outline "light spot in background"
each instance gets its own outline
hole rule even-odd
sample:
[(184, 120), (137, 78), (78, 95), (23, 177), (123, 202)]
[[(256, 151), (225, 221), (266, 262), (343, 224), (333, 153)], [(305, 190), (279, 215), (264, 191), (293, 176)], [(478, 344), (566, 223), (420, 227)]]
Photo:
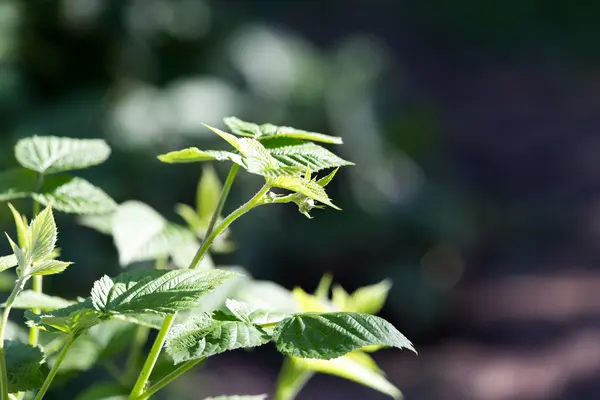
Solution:
[(390, 151), (385, 147), (375, 113), (374, 98), (376, 80), (380, 77), (386, 64), (387, 50), (371, 38), (357, 37), (349, 39), (341, 46), (337, 53), (326, 91), (327, 109), (334, 133), (345, 138), (345, 144), (340, 151), (359, 166), (348, 170), (354, 177), (350, 181), (356, 199), (365, 211), (374, 214), (389, 212), (390, 207), (411, 201), (422, 187), (425, 180), (423, 172), (417, 164), (403, 152), (398, 150)]
[(102, 0), (62, 0), (60, 12), (66, 25), (72, 28), (84, 29), (93, 27), (95, 21), (99, 18), (105, 7), (106, 3)]
[(4, 1), (0, 3), (0, 61), (7, 61), (14, 57), (14, 54), (18, 30), (21, 22), (21, 11), (16, 2), (12, 1)]
[(238, 95), (234, 88), (222, 80), (212, 77), (201, 77), (176, 81), (163, 90), (150, 85), (140, 83), (127, 87), (124, 93), (114, 105), (112, 121), (115, 128), (113, 133), (116, 145), (128, 148), (135, 148), (146, 147), (159, 144), (174, 144), (182, 141), (182, 136), (207, 136), (212, 134), (201, 124), (217, 125), (221, 124), (223, 116), (235, 115), (237, 109)]
[(444, 289), (449, 289), (453, 287), (459, 282), (465, 271), (465, 264), (459, 250), (455, 247), (443, 244), (429, 250), (421, 260), (421, 266), (423, 274), (428, 283), (437, 288)]
[(230, 40), (229, 48), (229, 55), (234, 65), (244, 76), (253, 91), (263, 96), (274, 99), (285, 100), (295, 91), (299, 91), (301, 95), (313, 95), (322, 88), (322, 75), (318, 56), (309, 43), (290, 33), (256, 25), (245, 27), (237, 31)]
[(238, 93), (230, 84), (223, 80), (212, 77), (204, 77), (181, 80), (171, 83), (165, 92), (165, 100), (170, 110), (169, 120), (170, 124), (170, 130), (176, 133), (195, 136), (207, 134), (207, 129), (200, 124), (204, 123), (214, 126), (220, 126), (224, 117), (234, 115), (238, 107)]

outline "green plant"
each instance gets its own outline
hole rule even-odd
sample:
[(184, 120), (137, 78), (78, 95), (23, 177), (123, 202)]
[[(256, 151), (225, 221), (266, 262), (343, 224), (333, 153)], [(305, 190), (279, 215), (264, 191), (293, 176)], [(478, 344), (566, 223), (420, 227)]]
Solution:
[[(374, 315), (382, 306), (390, 286), (387, 280), (349, 294), (339, 286), (333, 286), (329, 300), (331, 278), (325, 275), (314, 296), (297, 288), (291, 292), (273, 283), (254, 280), (241, 270), (215, 269), (209, 252), (231, 251), (234, 247), (228, 236), (228, 228), (237, 219), (258, 206), (293, 202), (300, 212), (311, 219), (310, 211), (327, 206), (338, 210), (324, 190), (340, 167), (352, 164), (316, 143), (341, 144), (341, 138), (268, 124), (261, 126), (230, 117), (224, 120), (232, 133), (208, 127), (233, 147), (231, 151), (190, 148), (158, 156), (165, 163), (186, 163), (217, 160), (233, 163), (223, 186), (212, 168), (205, 168), (198, 186), (196, 208), (179, 204), (176, 209), (186, 225), (168, 221), (146, 204), (133, 200), (117, 205), (108, 195), (88, 182), (63, 173), (99, 164), (106, 159), (111, 151), (103, 141), (36, 136), (19, 141), (14, 152), (22, 167), (0, 174), (0, 201), (34, 198), (34, 211), (31, 222), (9, 203), (16, 227), (16, 242), (7, 235), (13, 254), (0, 258), (0, 269), (4, 275), (15, 266), (14, 288), (5, 303), (0, 326), (0, 383), (3, 399), (43, 398), (57, 375), (65, 377), (101, 364), (115, 378), (115, 382), (96, 384), (77, 397), (81, 400), (106, 399), (147, 399), (187, 371), (212, 356), (230, 350), (260, 346), (272, 342), (286, 358), (274, 397), (280, 400), (293, 399), (314, 372), (328, 373), (355, 381), (398, 398), (399, 390), (389, 383), (368, 353), (383, 347), (413, 348), (410, 342), (388, 322)], [(122, 267), (141, 261), (155, 261), (155, 268), (130, 270), (116, 277), (103, 276), (95, 282), (88, 296), (71, 301), (42, 293), (41, 276), (60, 273), (72, 264), (58, 259), (56, 226), (52, 210), (80, 214), (80, 223), (113, 237)], [(240, 167), (264, 178), (264, 184), (252, 198), (225, 217), (221, 216), (226, 199)], [(31, 331), (28, 337), (8, 317), (13, 308), (25, 309), (25, 320)], [(158, 331), (147, 357), (142, 355), (152, 329)], [(123, 369), (113, 359), (130, 347)], [(218, 399), (264, 399), (263, 395), (223, 397)], [(317, 180), (313, 174), (332, 167), (333, 171)], [(33, 290), (25, 289), (30, 278), (34, 280)], [(288, 190), (289, 194), (277, 193), (278, 189)], [(38, 203), (46, 206), (40, 213)]]

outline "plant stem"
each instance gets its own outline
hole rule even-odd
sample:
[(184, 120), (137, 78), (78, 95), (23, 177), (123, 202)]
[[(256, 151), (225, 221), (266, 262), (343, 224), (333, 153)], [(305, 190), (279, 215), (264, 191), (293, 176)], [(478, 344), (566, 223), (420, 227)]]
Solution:
[(8, 375), (4, 347), (4, 335), (6, 326), (13, 302), (18, 294), (24, 287), (26, 280), (21, 277), (16, 281), (12, 292), (6, 302), (6, 305), (2, 314), (0, 325), (0, 387), (2, 392), (1, 399), (4, 400), (9, 400), (8, 385)]
[(136, 400), (145, 400), (157, 392), (165, 387), (178, 377), (191, 369), (199, 363), (205, 360), (205, 358), (198, 358), (200, 359), (191, 360), (186, 362), (176, 369), (161, 379), (147, 390), (140, 395)]
[[(29, 334), (29, 344), (33, 346), (37, 345), (39, 341), (39, 329), (36, 327), (30, 327)], [(43, 293), (43, 276), (37, 275), (33, 277), (33, 291), (37, 293)], [(33, 200), (33, 211), (32, 220), (39, 214), (40, 210), (40, 204), (37, 200)], [(44, 174), (38, 174), (37, 179), (37, 190), (39, 191), (43, 183), (44, 179)], [(36, 314), (39, 314), (42, 310), (35, 308), (31, 311)]]
[[(256, 206), (261, 204), (261, 200), (271, 187), (266, 183), (250, 200), (231, 213), (219, 225), (213, 224), (213, 228), (206, 236), (202, 244), (191, 263), (189, 269), (195, 269), (200, 263), (214, 241), (230, 224)], [(133, 389), (130, 395), (130, 399), (136, 399), (142, 394), (164, 344), (169, 330), (173, 324), (176, 314), (174, 314), (166, 317), (164, 322), (154, 343), (151, 351), (147, 358), (143, 368)], [(225, 201), (238, 169), (234, 165), (231, 169), (222, 191), (220, 200), (212, 219), (216, 220)]]
[(53, 366), (36, 396), (34, 400), (40, 400), (44, 397), (58, 371), (60, 366), (72, 344), (73, 344), (76, 339), (75, 337), (71, 337), (69, 341), (65, 345), (62, 349), (57, 358)]

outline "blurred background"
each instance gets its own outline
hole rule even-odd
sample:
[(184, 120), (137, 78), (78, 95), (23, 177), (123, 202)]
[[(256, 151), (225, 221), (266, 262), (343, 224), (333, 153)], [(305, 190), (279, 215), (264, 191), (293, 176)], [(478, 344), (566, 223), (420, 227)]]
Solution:
[[(0, 170), (15, 164), (12, 147), (19, 138), (34, 134), (106, 139), (114, 150), (108, 163), (81, 173), (119, 201), (142, 200), (175, 221), (174, 204), (193, 204), (200, 165), (166, 166), (156, 161), (157, 154), (192, 145), (207, 149), (221, 144), (200, 122), (223, 128), (222, 118), (233, 115), (259, 123), (270, 122), (343, 137), (345, 144), (334, 150), (358, 166), (344, 169), (330, 189), (333, 200), (344, 212), (315, 210), (312, 221), (300, 216), (294, 206), (266, 207), (249, 214), (232, 227), (238, 252), (217, 258), (218, 263), (241, 265), (256, 277), (313, 290), (323, 273), (329, 272), (348, 290), (389, 277), (395, 283), (382, 313), (415, 343), (420, 356), (401, 351), (383, 351), (374, 356), (408, 400), (512, 400), (597, 399), (600, 388), (600, 161), (600, 79), (597, 22), (600, 4), (507, 0), (503, 2), (368, 0), (0, 0)], [(224, 393), (272, 393), (281, 359), (272, 348), (251, 353), (230, 352), (178, 382), (166, 398), (193, 399)], [(58, 215), (64, 259), (76, 261), (78, 267), (45, 282), (48, 293), (71, 297), (86, 295), (94, 279), (121, 271), (111, 239), (74, 223), (73, 216)], [(297, 398), (302, 399), (386, 399), (384, 395), (340, 379), (319, 374)], [(252, 195), (260, 183), (254, 176), (239, 178), (226, 208), (230, 209)], [(54, 398), (73, 398), (89, 382), (103, 378), (102, 371), (93, 371), (78, 378)], [(13, 232), (7, 207), (0, 207), (0, 229)], [(216, 166), (222, 179), (228, 166)], [(2, 254), (9, 252), (7, 242), (1, 241)]]

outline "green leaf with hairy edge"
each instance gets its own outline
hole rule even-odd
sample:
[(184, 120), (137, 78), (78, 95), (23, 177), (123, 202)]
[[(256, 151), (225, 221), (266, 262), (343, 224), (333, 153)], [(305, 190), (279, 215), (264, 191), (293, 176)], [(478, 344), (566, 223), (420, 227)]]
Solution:
[(263, 143), (268, 152), (284, 167), (301, 167), (304, 169), (309, 168), (312, 172), (317, 172), (324, 169), (353, 165), (355, 164), (343, 159), (321, 146), (314, 143), (297, 140), (283, 139), (274, 139)]
[(62, 298), (41, 293), (36, 292), (32, 290), (24, 290), (18, 294), (13, 303), (11, 308), (20, 309), (33, 309), (38, 308), (44, 311), (54, 310), (72, 305), (73, 302)]
[(299, 139), (334, 144), (342, 144), (342, 138), (302, 130), (290, 127), (267, 124), (259, 125), (241, 120), (235, 117), (229, 117), (224, 119), (225, 124), (231, 129), (232, 133), (243, 136), (252, 137), (256, 139), (263, 140), (283, 137), (288, 138)]
[(231, 350), (261, 346), (269, 342), (272, 338), (264, 330), (251, 323), (241, 321), (234, 317), (223, 313), (214, 313), (212, 316), (208, 314), (192, 317), (183, 324), (175, 325), (169, 332), (165, 348), (176, 364), (189, 360), (208, 357)]
[(9, 235), (5, 233), (6, 236), (13, 251), (15, 257), (17, 261), (17, 264), (19, 268), (26, 268), (28, 263), (27, 262), (25, 254), (21, 248), (15, 243)]
[(31, 195), (35, 200), (45, 205), (51, 204), (54, 209), (62, 212), (85, 215), (90, 214), (104, 214), (114, 211), (116, 207), (115, 201), (101, 189), (95, 186), (84, 179), (63, 174), (49, 177), (45, 180), (40, 191)]
[(19, 141), (15, 147), (15, 155), (19, 163), (24, 167), (43, 174), (48, 174), (86, 168), (103, 163), (109, 156), (111, 151), (109, 146), (103, 140), (97, 139), (76, 139), (63, 137), (47, 136), (33, 136)]
[(55, 248), (57, 239), (58, 232), (52, 211), (52, 207), (48, 206), (37, 215), (32, 221), (29, 228), (30, 237), (29, 242), (31, 247), (27, 249), (26, 253), (30, 261), (34, 263), (46, 260)]
[(376, 345), (382, 345), (399, 348), (404, 348), (415, 351), (410, 341), (388, 322), (381, 318), (367, 314), (335, 312), (327, 313), (298, 313), (287, 318), (277, 325), (273, 337), (279, 351), (285, 355), (302, 358), (333, 359), (365, 346)]
[(362, 352), (356, 351), (341, 357), (329, 360), (309, 359), (294, 358), (294, 363), (300, 368), (312, 371), (336, 376), (353, 381), (386, 394), (394, 398), (400, 398), (401, 394), (399, 390), (385, 378), (384, 374), (377, 366), (370, 356)]
[(79, 303), (52, 311), (43, 313), (38, 315), (33, 313), (29, 310), (25, 311), (25, 316), (28, 326), (37, 326), (49, 332), (62, 332), (74, 337), (77, 337), (93, 326), (101, 322), (98, 312), (94, 309), (91, 299), (87, 299)]
[(13, 254), (13, 255), (4, 256), (0, 257), (0, 272), (1, 272), (14, 267), (18, 265), (17, 257)]
[(35, 172), (22, 168), (14, 168), (0, 174), (0, 202), (27, 197), (36, 189), (37, 181), (37, 177)]
[(17, 232), (18, 242), (20, 247), (26, 249), (30, 249), (30, 237), (28, 224), (25, 216), (20, 214), (12, 205), (11, 203), (8, 203), (8, 206), (11, 211), (16, 226)]
[(42, 365), (45, 357), (41, 349), (18, 341), (8, 340), (4, 342), (7, 373), (8, 377), (8, 391), (11, 393), (22, 391), (34, 390), (40, 388), (45, 378), (45, 376)]
[(69, 266), (73, 264), (72, 262), (66, 262), (55, 260), (48, 260), (44, 261), (34, 264), (29, 270), (30, 275), (50, 275), (57, 274), (62, 272)]
[(158, 270), (151, 271), (135, 271), (122, 274), (115, 278), (110, 278), (106, 276), (95, 282), (91, 293), (93, 304), (95, 309), (106, 315), (119, 314), (142, 314), (146, 313), (163, 314), (169, 314), (194, 307), (199, 297), (219, 285), (227, 279), (235, 275), (234, 273), (218, 270), (201, 271), (193, 270), (176, 270), (172, 271)]
[(312, 180), (307, 180), (297, 176), (280, 176), (275, 178), (267, 180), (270, 185), (292, 191), (298, 193), (327, 205), (337, 210), (341, 209), (334, 205), (329, 198), (323, 187)]
[(353, 309), (348, 311), (370, 314), (376, 314), (380, 312), (387, 298), (387, 296), (392, 285), (390, 280), (386, 279), (376, 284), (363, 287), (361, 287), (351, 294), (350, 299)]
[(242, 166), (244, 166), (241, 156), (232, 152), (216, 150), (201, 150), (195, 147), (192, 147), (184, 149), (170, 152), (157, 156), (161, 162), (172, 164), (177, 163), (190, 163), (216, 160), (217, 161), (231, 161)]
[(268, 399), (266, 394), (261, 394), (263, 395), (236, 395), (211, 397), (204, 399), (207, 400), (264, 400)]
[(197, 190), (196, 203), (197, 215), (208, 224), (218, 205), (222, 189), (222, 185), (214, 168), (210, 165), (203, 167), (202, 176), (198, 184)]
[(128, 391), (124, 389), (122, 385), (114, 383), (99, 383), (101, 384), (96, 384), (85, 390), (76, 397), (75, 400), (128, 400)]

